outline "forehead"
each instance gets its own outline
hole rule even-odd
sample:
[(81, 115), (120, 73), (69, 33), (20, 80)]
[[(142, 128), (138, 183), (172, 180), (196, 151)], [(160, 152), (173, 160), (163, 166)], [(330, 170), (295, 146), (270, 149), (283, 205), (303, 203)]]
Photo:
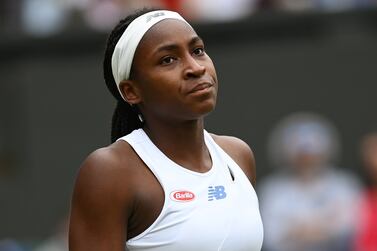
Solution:
[(166, 19), (159, 22), (149, 29), (143, 37), (140, 42), (137, 50), (153, 50), (164, 44), (169, 43), (184, 43), (190, 40), (197, 35), (193, 28), (183, 21), (174, 19)]

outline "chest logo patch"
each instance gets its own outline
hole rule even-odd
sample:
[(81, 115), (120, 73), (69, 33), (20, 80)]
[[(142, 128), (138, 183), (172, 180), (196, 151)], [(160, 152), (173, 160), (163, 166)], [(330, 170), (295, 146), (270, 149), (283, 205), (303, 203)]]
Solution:
[(208, 201), (213, 201), (214, 199), (216, 200), (225, 199), (227, 195), (227, 193), (225, 191), (225, 187), (223, 186), (209, 186), (208, 189)]
[(170, 194), (170, 198), (174, 201), (181, 202), (189, 202), (194, 200), (195, 198), (195, 194), (189, 191), (185, 190), (176, 190), (178, 191), (174, 191)]

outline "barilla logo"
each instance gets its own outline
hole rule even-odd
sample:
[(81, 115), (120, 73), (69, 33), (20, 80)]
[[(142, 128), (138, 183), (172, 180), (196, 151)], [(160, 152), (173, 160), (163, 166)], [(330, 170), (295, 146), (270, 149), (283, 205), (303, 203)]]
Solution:
[(195, 194), (189, 191), (181, 190), (177, 191), (173, 191), (170, 195), (171, 199), (178, 202), (187, 202), (191, 201), (195, 199)]

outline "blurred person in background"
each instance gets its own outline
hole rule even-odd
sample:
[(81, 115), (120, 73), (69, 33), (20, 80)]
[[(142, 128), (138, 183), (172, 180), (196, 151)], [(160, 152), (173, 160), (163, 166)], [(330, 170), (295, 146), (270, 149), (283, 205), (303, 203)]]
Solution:
[(270, 156), (277, 168), (277, 172), (268, 177), (260, 183), (259, 191), (262, 217), (264, 221), (265, 231), (265, 238), (264, 247), (269, 251), (343, 251), (350, 250), (352, 233), (353, 229), (354, 207), (359, 190), (359, 182), (354, 176), (336, 168), (334, 162), (339, 151), (339, 143), (336, 129), (326, 120), (318, 115), (309, 113), (295, 113), (282, 120), (276, 127), (271, 134), (268, 145)]
[(135, 10), (145, 7), (154, 7), (152, 8), (162, 7), (163, 3), (159, 0), (87, 0), (88, 2), (87, 6), (84, 11), (84, 19), (87, 25), (91, 28), (95, 30), (102, 31), (107, 31), (111, 30), (123, 16), (127, 15), (131, 13)]
[(75, 14), (79, 14), (78, 20), (92, 29), (100, 32), (109, 31), (118, 21), (122, 17), (132, 12), (136, 9), (147, 6), (150, 7), (163, 7), (165, 3), (161, 0), (22, 0), (21, 13), (22, 25), (25, 32), (32, 35), (41, 37), (54, 35), (63, 30), (70, 25), (77, 26), (77, 19)]
[(68, 21), (69, 15), (68, 10), (65, 8), (63, 0), (23, 0), (21, 7), (21, 21), (23, 29), (26, 33), (35, 36), (41, 37), (50, 36), (55, 34), (63, 30), (65, 26)]
[(372, 5), (373, 0), (261, 0), (264, 4), (271, 8), (280, 10), (293, 11), (310, 11), (314, 10), (325, 11), (342, 11), (365, 6)]
[(255, 11), (258, 0), (94, 0), (88, 1), (90, 3), (84, 15), (86, 20), (90, 27), (97, 29), (107, 30), (115, 25), (116, 20), (123, 16), (143, 7), (161, 8), (178, 11), (189, 20), (199, 22), (210, 22), (231, 21), (247, 17)]
[(258, 4), (258, 0), (182, 0), (181, 3), (181, 7), (190, 20), (202, 22), (224, 22), (233, 21), (244, 18), (248, 17), (256, 11)]
[(367, 181), (367, 185), (362, 194), (359, 211), (355, 239), (355, 247), (354, 251), (373, 251), (377, 250), (377, 132), (366, 134), (361, 142), (361, 156), (363, 167), (363, 171)]

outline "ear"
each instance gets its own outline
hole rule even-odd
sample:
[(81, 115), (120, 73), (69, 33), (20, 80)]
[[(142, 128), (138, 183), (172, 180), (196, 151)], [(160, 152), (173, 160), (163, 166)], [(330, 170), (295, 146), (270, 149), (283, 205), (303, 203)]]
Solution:
[(130, 80), (124, 80), (120, 82), (120, 91), (121, 91), (123, 96), (129, 104), (133, 104), (131, 105), (137, 104), (141, 102), (141, 99), (140, 92), (137, 85), (134, 81)]

